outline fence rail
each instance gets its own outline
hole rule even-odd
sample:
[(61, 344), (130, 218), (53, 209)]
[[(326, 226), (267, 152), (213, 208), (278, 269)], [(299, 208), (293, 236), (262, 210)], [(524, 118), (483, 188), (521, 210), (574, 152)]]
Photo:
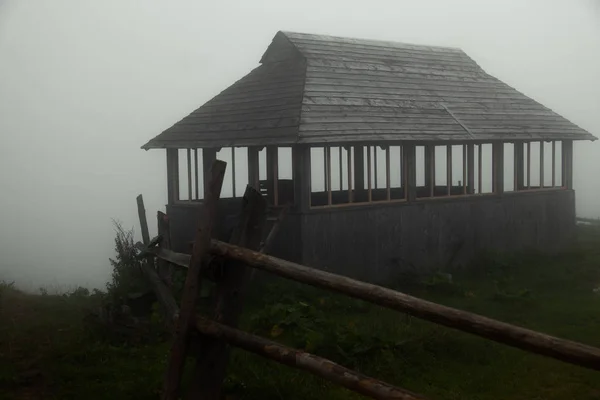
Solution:
[[(183, 298), (196, 297), (200, 279), (210, 279), (216, 281), (217, 297), (214, 320), (193, 315), (187, 310), (187, 326), (182, 329), (181, 320), (184, 312), (178, 310), (174, 298), (164, 282), (153, 269), (144, 263), (143, 271), (154, 289), (171, 327), (175, 326), (175, 340), (165, 380), (164, 400), (178, 398), (181, 373), (180, 363), (188, 349), (189, 329), (194, 328), (200, 335), (200, 352), (195, 354), (196, 362), (195, 374), (188, 396), (202, 399), (219, 399), (228, 359), (227, 343), (280, 363), (306, 371), (369, 397), (377, 399), (424, 399), (424, 397), (345, 368), (327, 359), (282, 345), (237, 329), (237, 320), (240, 313), (244, 287), (250, 275), (246, 267), (258, 269), (289, 279), (340, 293), (501, 343), (591, 369), (600, 370), (600, 349), (527, 329), (482, 316), (420, 299), (397, 291), (308, 267), (270, 256), (259, 250), (267, 248), (260, 240), (266, 217), (266, 203), (259, 192), (248, 186), (242, 201), (242, 209), (239, 225), (232, 236), (230, 243), (210, 239), (210, 209), (214, 209), (214, 204), (206, 206), (204, 216), (198, 223), (198, 236), (207, 243), (202, 246), (206, 252), (223, 260), (223, 271), (216, 273), (208, 257), (197, 258), (198, 239), (194, 245), (194, 255), (173, 252), (165, 246), (159, 246), (163, 241), (161, 235), (149, 242), (142, 198), (138, 196), (138, 206), (145, 245), (140, 245), (140, 257), (153, 257), (176, 266), (188, 269), (187, 277), (193, 277), (191, 286), (186, 282)], [(212, 169), (224, 170), (224, 163), (217, 161)], [(222, 179), (222, 174), (213, 174), (213, 180)], [(211, 187), (221, 189), (216, 181)], [(218, 192), (213, 199), (218, 201)], [(195, 266), (196, 272), (190, 275)]]

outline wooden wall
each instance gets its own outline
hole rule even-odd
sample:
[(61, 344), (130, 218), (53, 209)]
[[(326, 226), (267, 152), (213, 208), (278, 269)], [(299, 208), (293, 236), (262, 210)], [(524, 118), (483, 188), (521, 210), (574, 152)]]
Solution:
[(569, 190), (557, 190), (512, 194), (427, 200), (411, 203), (384, 204), (352, 208), (344, 207), (316, 210), (302, 216), (301, 231), (303, 239), (302, 260), (305, 265), (322, 268), (338, 273), (368, 281), (384, 283), (394, 279), (399, 271), (407, 269), (427, 270), (450, 265), (450, 269), (467, 262), (481, 249), (511, 251), (530, 248), (551, 252), (564, 248), (571, 240), (575, 227), (575, 203), (574, 192)]
[[(272, 248), (275, 256), (371, 282), (386, 283), (393, 281), (402, 270), (413, 269), (424, 271), (442, 267), (452, 269), (466, 263), (481, 250), (513, 251), (530, 248), (552, 253), (567, 247), (575, 233), (575, 196), (573, 190), (543, 190), (539, 191), (463, 197), (427, 199), (409, 203), (402, 202), (314, 209), (305, 213), (289, 213)], [(175, 251), (189, 252), (197, 221), (197, 205), (175, 204), (166, 206), (172, 229), (172, 245)], [(239, 199), (221, 199), (218, 230), (220, 239), (228, 240), (228, 232), (236, 222), (235, 218), (240, 208)]]

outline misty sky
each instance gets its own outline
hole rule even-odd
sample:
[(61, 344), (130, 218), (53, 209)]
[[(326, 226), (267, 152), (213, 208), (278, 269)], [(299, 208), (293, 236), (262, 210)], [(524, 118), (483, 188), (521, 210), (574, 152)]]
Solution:
[[(142, 150), (140, 146), (254, 68), (277, 30), (284, 30), (460, 47), (491, 74), (552, 109), (593, 134), (600, 137), (600, 6), (596, 0), (578, 1), (399, 1), (308, 0), (300, 1), (162, 1), (0, 0), (0, 255), (0, 279), (15, 280), (21, 287), (36, 288), (41, 285), (64, 288), (78, 284), (101, 287), (111, 274), (108, 258), (113, 255), (113, 218), (123, 221), (126, 227), (137, 226), (135, 195), (143, 192), (152, 230), (156, 211), (166, 204), (165, 152)], [(575, 182), (578, 215), (600, 218), (600, 143), (582, 142), (575, 144)]]

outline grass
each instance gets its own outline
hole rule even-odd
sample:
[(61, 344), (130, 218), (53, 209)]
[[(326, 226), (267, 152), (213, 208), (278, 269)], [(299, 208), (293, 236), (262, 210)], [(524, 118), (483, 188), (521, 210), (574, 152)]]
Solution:
[[(600, 373), (525, 352), (328, 292), (275, 279), (249, 295), (241, 324), (244, 329), (329, 358), (362, 372), (435, 399), (600, 399)], [(85, 313), (100, 302), (100, 296), (79, 294), (69, 296), (49, 295), (26, 295), (5, 284), (0, 286), (0, 398), (113, 399), (154, 399), (158, 397), (168, 350), (168, 343), (152, 341), (135, 344), (120, 344), (105, 339), (83, 322)], [(569, 339), (600, 347), (600, 294), (592, 292), (600, 283), (600, 234), (592, 228), (582, 228), (577, 247), (554, 258), (530, 253), (517, 255), (488, 255), (466, 270), (453, 274), (451, 282), (442, 273), (424, 279), (403, 281), (394, 287), (420, 297)], [(305, 373), (281, 366), (245, 352), (233, 350), (225, 389), (229, 397), (239, 399), (357, 399), (361, 397)]]

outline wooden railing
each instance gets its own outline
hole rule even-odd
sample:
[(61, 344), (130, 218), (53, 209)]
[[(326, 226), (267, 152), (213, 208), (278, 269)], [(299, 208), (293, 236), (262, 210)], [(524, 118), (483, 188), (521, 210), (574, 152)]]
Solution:
[[(144, 262), (143, 271), (160, 301), (168, 324), (173, 330), (173, 341), (164, 383), (163, 400), (179, 398), (181, 375), (185, 359), (192, 347), (190, 341), (194, 340), (193, 352), (196, 362), (187, 398), (219, 400), (228, 360), (228, 345), (232, 345), (277, 362), (306, 371), (374, 399), (425, 399), (422, 396), (348, 369), (324, 358), (247, 333), (237, 329), (237, 322), (242, 309), (244, 288), (249, 276), (248, 267), (263, 270), (293, 280), (340, 293), (501, 343), (577, 365), (600, 371), (600, 349), (554, 337), (471, 313), (437, 304), (386, 288), (304, 266), (267, 255), (262, 251), (269, 246), (261, 243), (262, 229), (265, 225), (267, 204), (261, 194), (248, 185), (242, 201), (240, 219), (229, 243), (213, 240), (211, 236), (225, 165), (221, 160), (213, 163), (211, 187), (206, 194), (195, 240), (192, 255), (176, 253), (168, 248), (168, 233), (163, 224), (159, 231), (159, 236), (150, 241), (142, 198), (138, 195), (138, 207), (144, 243), (140, 256), (150, 261), (154, 256), (161, 262), (188, 269), (180, 310), (167, 284), (169, 280), (159, 275), (149, 262)], [(201, 280), (206, 278), (216, 281), (216, 299), (213, 319), (196, 315), (195, 306)], [(200, 335), (190, 335), (193, 330)]]

